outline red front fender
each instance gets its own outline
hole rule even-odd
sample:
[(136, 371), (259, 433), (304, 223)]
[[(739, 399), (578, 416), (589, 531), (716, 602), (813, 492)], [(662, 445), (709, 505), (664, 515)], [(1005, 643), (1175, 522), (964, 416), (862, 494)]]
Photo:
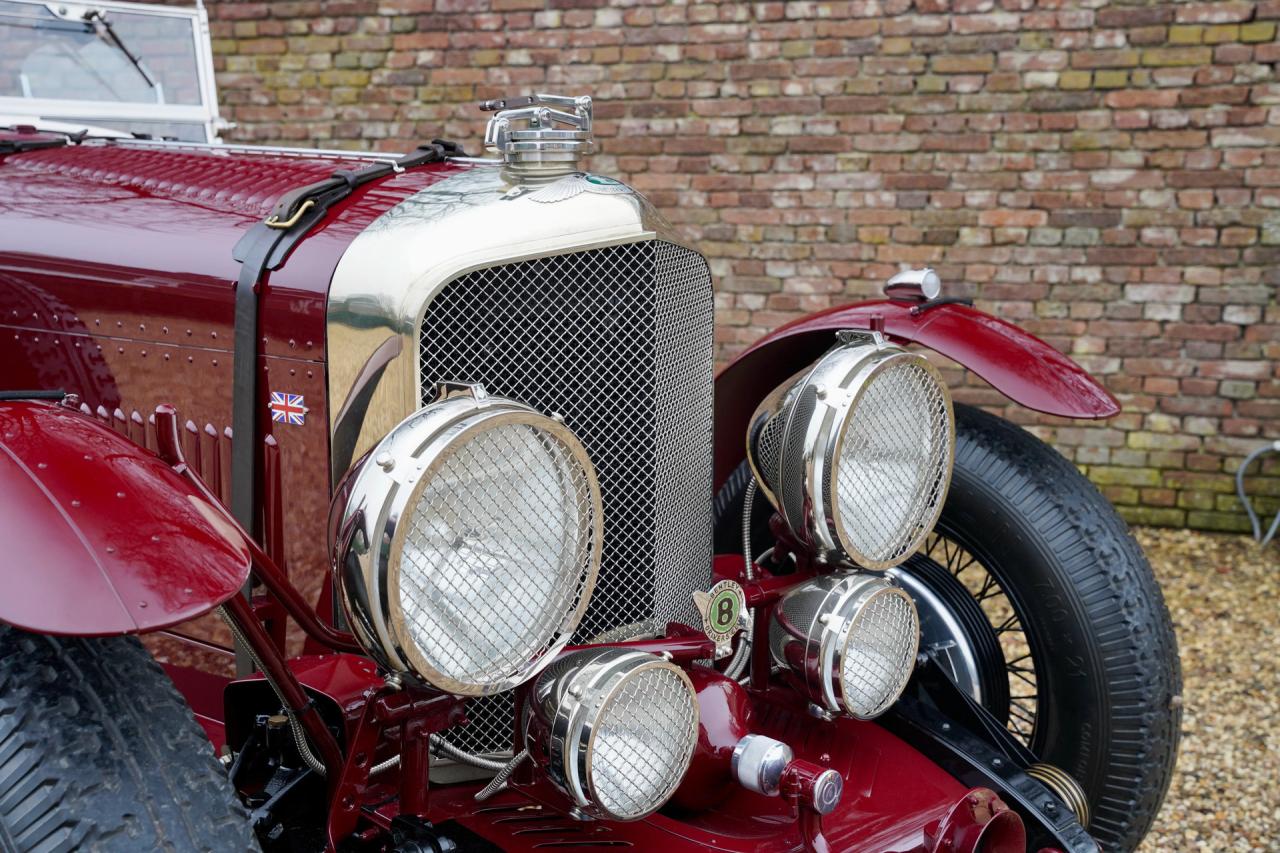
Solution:
[(88, 417), (61, 406), (23, 401), (0, 401), (0, 621), (41, 633), (90, 636), (136, 633), (167, 627), (204, 614), (236, 593), (248, 577), (251, 563), (248, 549), (226, 512), (199, 493), (196, 487), (153, 454)]
[(1064, 417), (1096, 419), (1114, 416), (1121, 409), (1113, 396), (1076, 363), (1036, 337), (1003, 320), (964, 305), (946, 304), (913, 316), (913, 303), (879, 301), (839, 307), (792, 322), (760, 340), (726, 367), (717, 378), (715, 388), (715, 480), (717, 489), (745, 456), (745, 431), (751, 414), (764, 396), (782, 381), (811, 362), (832, 345), (835, 329), (870, 329), (873, 317), (883, 318), (885, 334), (897, 343), (916, 343), (933, 350), (971, 370), (1011, 400), (1033, 410)]

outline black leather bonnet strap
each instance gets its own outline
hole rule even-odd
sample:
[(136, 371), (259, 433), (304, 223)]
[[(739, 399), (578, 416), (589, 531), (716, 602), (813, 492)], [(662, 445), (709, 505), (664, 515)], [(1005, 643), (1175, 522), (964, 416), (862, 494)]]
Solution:
[(325, 217), (329, 208), (366, 183), (414, 167), (436, 162), (463, 153), (457, 143), (437, 139), (394, 161), (377, 162), (358, 169), (337, 171), (327, 179), (284, 193), (268, 218), (254, 225), (238, 242), (232, 254), (242, 264), (235, 291), (233, 393), (231, 469), (231, 512), (244, 529), (257, 538), (261, 531), (261, 505), (258, 480), (261, 439), (258, 428), (265, 401), (259, 391), (259, 371), (257, 361), (260, 337), (259, 302), (264, 274), (279, 268), (306, 234)]

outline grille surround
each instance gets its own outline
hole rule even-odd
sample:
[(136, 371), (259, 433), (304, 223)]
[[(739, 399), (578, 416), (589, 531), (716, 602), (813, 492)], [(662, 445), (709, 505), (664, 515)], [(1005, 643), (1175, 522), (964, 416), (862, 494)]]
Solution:
[[(487, 266), (455, 277), (426, 305), (419, 328), (418, 375), (420, 397), (427, 400), (440, 382), (482, 383), (490, 393), (515, 399), (543, 412), (561, 417), (586, 448), (597, 471), (604, 503), (605, 546), (593, 599), (572, 642), (610, 642), (662, 632), (670, 620), (697, 624), (691, 592), (709, 586), (711, 557), (713, 334), (713, 304), (710, 273), (704, 258), (690, 249), (663, 240), (642, 240)], [(506, 694), (470, 703), (470, 724), (446, 733), (448, 740), (472, 754), (491, 756), (508, 754), (512, 740), (513, 697)]]

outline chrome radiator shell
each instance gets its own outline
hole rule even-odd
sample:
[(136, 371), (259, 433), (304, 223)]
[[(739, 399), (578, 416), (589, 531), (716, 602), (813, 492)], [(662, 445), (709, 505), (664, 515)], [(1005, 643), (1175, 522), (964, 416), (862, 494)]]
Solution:
[[(600, 474), (605, 510), (605, 559), (595, 595), (575, 642), (605, 642), (662, 631), (669, 620), (697, 623), (690, 593), (710, 583), (713, 344), (711, 279), (705, 260), (681, 242), (642, 197), (616, 182), (579, 175), (541, 185), (515, 186), (498, 169), (476, 168), (435, 184), (389, 210), (353, 242), (339, 264), (330, 293), (328, 340), (333, 477), (337, 479), (393, 425), (416, 409), (438, 381), (482, 382), (491, 392), (520, 400), (547, 414), (558, 414), (583, 442)], [(470, 703), (471, 724), (450, 734), (450, 740), (474, 754), (502, 754), (512, 743), (511, 698), (508, 694)]]

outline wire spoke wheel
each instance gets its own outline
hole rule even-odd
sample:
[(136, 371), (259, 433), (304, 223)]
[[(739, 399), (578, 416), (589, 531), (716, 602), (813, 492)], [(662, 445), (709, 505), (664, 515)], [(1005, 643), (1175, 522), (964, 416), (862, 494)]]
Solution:
[[(1041, 699), (1035, 657), (1022, 615), (1001, 582), (999, 570), (994, 570), (952, 538), (934, 531), (901, 569), (931, 589), (933, 596), (916, 596), (926, 628), (921, 647), (940, 652), (945, 660), (950, 660), (958, 684), (980, 702), (1026, 745), (1034, 749)], [(957, 672), (966, 659), (979, 671)], [(953, 611), (947, 614), (929, 613), (929, 609), (940, 605)], [(940, 629), (942, 625), (951, 625), (950, 631)]]

